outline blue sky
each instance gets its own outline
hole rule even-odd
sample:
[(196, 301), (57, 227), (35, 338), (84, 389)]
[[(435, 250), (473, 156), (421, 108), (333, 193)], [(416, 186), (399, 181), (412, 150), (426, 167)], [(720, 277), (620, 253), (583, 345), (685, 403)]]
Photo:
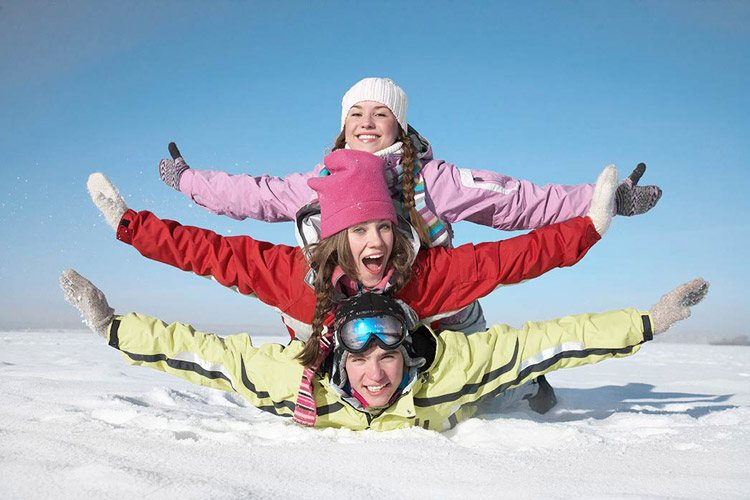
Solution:
[[(236, 295), (207, 280), (143, 259), (134, 249), (116, 241), (84, 191), (87, 174), (102, 170), (122, 190), (131, 207), (229, 235), (248, 234), (258, 239), (292, 244), (292, 225), (233, 220), (209, 214), (160, 182), (156, 167), (169, 141), (176, 141), (192, 167), (274, 175), (305, 171), (321, 160), (340, 128), (340, 97), (357, 79), (383, 75), (394, 79), (409, 95), (408, 121), (433, 143), (434, 156), (467, 168), (489, 169), (542, 184), (593, 182), (605, 164), (617, 164), (623, 177), (641, 160), (649, 165), (643, 181), (660, 185), (665, 195), (655, 210), (642, 217), (616, 218), (608, 235), (574, 268), (555, 271), (535, 281), (499, 290), (482, 301), (489, 321), (519, 325), (524, 321), (630, 306), (646, 308), (673, 286), (699, 275), (713, 283), (710, 296), (679, 329), (683, 339), (747, 335), (750, 319), (747, 204), (750, 121), (750, 4), (738, 1), (560, 2), (378, 2), (375, 8), (348, 2), (53, 2), (1, 0), (0, 5), (0, 239), (0, 328), (81, 327), (76, 312), (62, 300), (57, 273), (71, 266), (103, 288), (118, 313), (134, 310), (216, 331), (282, 332), (277, 315), (257, 301)], [(465, 223), (455, 226), (458, 243), (506, 238), (513, 235)]]

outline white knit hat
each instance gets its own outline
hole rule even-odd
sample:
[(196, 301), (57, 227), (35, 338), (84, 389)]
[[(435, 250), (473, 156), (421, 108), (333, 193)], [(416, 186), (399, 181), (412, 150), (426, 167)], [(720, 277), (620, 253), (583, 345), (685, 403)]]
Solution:
[(342, 100), (342, 114), (341, 125), (343, 130), (348, 112), (353, 105), (363, 101), (372, 101), (380, 103), (388, 107), (395, 116), (402, 129), (407, 131), (407, 120), (406, 113), (408, 101), (405, 92), (391, 80), (386, 78), (366, 78), (359, 81), (347, 91)]

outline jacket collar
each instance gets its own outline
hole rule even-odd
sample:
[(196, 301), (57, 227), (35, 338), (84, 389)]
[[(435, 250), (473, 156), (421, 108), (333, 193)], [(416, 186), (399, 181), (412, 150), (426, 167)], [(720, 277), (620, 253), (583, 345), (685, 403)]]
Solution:
[(394, 271), (390, 267), (378, 284), (372, 287), (366, 287), (360, 283), (348, 277), (339, 265), (335, 267), (332, 277), (332, 282), (336, 290), (348, 297), (355, 295), (361, 291), (365, 291), (379, 293), (385, 293), (390, 287), (390, 279)]

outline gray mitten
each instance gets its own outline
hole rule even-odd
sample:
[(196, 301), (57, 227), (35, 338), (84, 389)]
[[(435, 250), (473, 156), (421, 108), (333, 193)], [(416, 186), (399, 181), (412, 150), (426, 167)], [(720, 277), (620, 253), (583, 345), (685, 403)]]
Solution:
[(87, 188), (92, 200), (97, 207), (103, 214), (107, 222), (113, 229), (117, 230), (118, 225), (123, 215), (128, 209), (124, 199), (117, 189), (108, 178), (101, 173), (94, 173), (89, 176), (87, 183)]
[(109, 325), (114, 315), (114, 311), (108, 304), (105, 295), (89, 281), (72, 269), (61, 272), (59, 279), (60, 285), (64, 293), (65, 300), (77, 308), (83, 319), (83, 323), (96, 333), (106, 339)]
[(675, 322), (688, 318), (691, 314), (690, 308), (700, 302), (707, 294), (709, 287), (709, 283), (702, 278), (698, 278), (679, 286), (670, 292), (662, 296), (659, 302), (653, 305), (649, 311), (654, 322), (653, 329), (655, 334), (662, 333), (671, 327)]
[(168, 147), (173, 160), (166, 159), (162, 159), (159, 164), (159, 174), (164, 183), (176, 190), (179, 191), (180, 179), (185, 170), (190, 168), (182, 157), (180, 152), (175, 143), (171, 142)]
[(632, 173), (618, 186), (616, 193), (616, 215), (629, 216), (642, 214), (648, 211), (656, 205), (662, 194), (662, 190), (656, 185), (642, 186), (636, 185), (647, 168), (644, 163), (639, 163)]

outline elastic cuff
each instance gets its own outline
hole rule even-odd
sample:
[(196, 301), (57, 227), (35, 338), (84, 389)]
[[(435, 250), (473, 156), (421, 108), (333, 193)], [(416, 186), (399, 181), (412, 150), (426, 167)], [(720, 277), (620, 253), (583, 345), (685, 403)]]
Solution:
[(109, 328), (109, 334), (108, 345), (109, 345), (119, 350), (119, 338), (118, 333), (121, 320), (119, 316), (115, 316), (111, 322)]
[(133, 222), (137, 215), (137, 213), (131, 209), (128, 209), (123, 215), (118, 225), (116, 233), (116, 238), (121, 241), (128, 244), (132, 244), (133, 236)]
[(589, 244), (593, 244), (597, 242), (601, 239), (601, 236), (596, 229), (591, 218), (588, 216), (583, 217), (586, 223), (585, 234), (585, 238)]
[(651, 319), (648, 314), (643, 314), (641, 317), (642, 321), (643, 329), (644, 342), (647, 341), (653, 340), (653, 332)]

